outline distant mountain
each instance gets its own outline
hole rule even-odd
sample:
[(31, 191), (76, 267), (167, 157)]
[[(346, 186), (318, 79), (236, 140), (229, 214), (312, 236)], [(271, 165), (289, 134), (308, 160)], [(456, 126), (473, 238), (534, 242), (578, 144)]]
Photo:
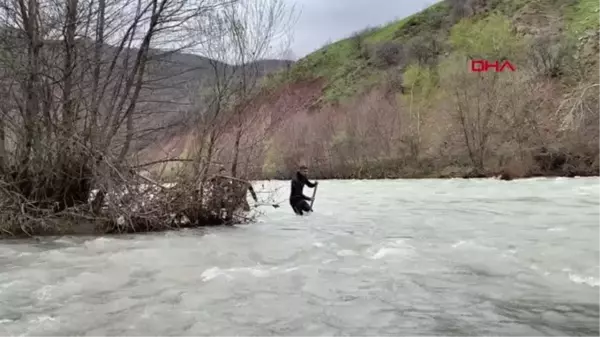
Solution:
[[(144, 82), (134, 114), (137, 134), (132, 149), (133, 153), (143, 150), (150, 144), (169, 138), (186, 131), (194, 124), (195, 115), (202, 110), (202, 103), (199, 99), (202, 89), (213, 84), (215, 76), (215, 69), (232, 71), (236, 70), (235, 66), (190, 53), (155, 49), (151, 49), (144, 76)], [(19, 30), (7, 27), (0, 29), (0, 66), (5, 78), (17, 77), (27, 65), (26, 61), (27, 45), (24, 33)], [(47, 91), (56, 93), (59, 98), (62, 84), (60, 80), (64, 66), (64, 40), (45, 40), (41, 50), (41, 78)], [(91, 93), (94, 62), (95, 41), (89, 39), (77, 39), (75, 75), (78, 100), (87, 100)], [(116, 46), (105, 44), (102, 48), (102, 67), (100, 77), (104, 80), (109, 77), (109, 69), (118, 54), (114, 65), (119, 73), (127, 69), (131, 70), (139, 49), (134, 48), (121, 50)], [(266, 59), (255, 62), (260, 77), (290, 65), (292, 61)], [(111, 110), (109, 106), (120, 99), (114, 92), (118, 92), (119, 82), (112, 74), (103, 99), (104, 113)], [(15, 87), (4, 86), (3, 90), (16, 91)], [(0, 95), (10, 97), (8, 91), (3, 91)], [(17, 111), (16, 105), (8, 110)], [(4, 102), (13, 100), (5, 97)]]
[[(185, 53), (168, 53), (151, 51), (151, 54), (157, 55), (153, 60), (152, 65), (145, 75), (149, 78), (145, 86), (146, 90), (140, 102), (140, 109), (156, 111), (148, 121), (148, 128), (165, 128), (159, 132), (153, 132), (136, 146), (136, 150), (141, 150), (151, 143), (158, 139), (163, 139), (183, 132), (193, 126), (194, 115), (202, 103), (198, 99), (203, 87), (211, 86), (214, 80), (215, 68), (226, 68), (230, 71), (234, 71), (236, 67), (231, 65), (193, 54)], [(267, 59), (258, 61), (254, 64), (259, 78), (266, 75), (292, 65), (292, 61)]]

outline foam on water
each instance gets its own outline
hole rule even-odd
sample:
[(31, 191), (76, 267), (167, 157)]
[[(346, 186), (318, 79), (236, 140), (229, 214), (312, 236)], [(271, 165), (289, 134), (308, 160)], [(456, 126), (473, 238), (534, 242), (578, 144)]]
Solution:
[(206, 282), (214, 279), (223, 275), (227, 280), (242, 279), (248, 276), (259, 278), (264, 278), (276, 275), (277, 274), (287, 273), (299, 270), (299, 266), (285, 268), (260, 266), (250, 267), (221, 268), (214, 266), (202, 271), (201, 276), (202, 280)]
[(360, 255), (356, 252), (352, 250), (347, 250), (348, 249), (344, 250), (339, 250), (336, 254), (341, 257), (348, 256), (356, 256)]
[(371, 259), (376, 260), (397, 256), (402, 257), (408, 257), (416, 255), (415, 248), (409, 244), (407, 240), (403, 239), (391, 241), (385, 241), (378, 247), (372, 247), (367, 250), (368, 257)]
[[(320, 182), (317, 211), (310, 217), (296, 217), (287, 207), (265, 209), (264, 221), (253, 225), (105, 238), (57, 238), (39, 243), (0, 245), (0, 333), (6, 335), (258, 335), (548, 335), (598, 335), (598, 229), (599, 209), (589, 201), (599, 199), (598, 179), (501, 181), (461, 180), (329, 181)], [(264, 186), (284, 186), (272, 200), (287, 199), (289, 183), (269, 182)]]
[(569, 279), (573, 282), (577, 284), (584, 284), (593, 287), (599, 287), (600, 285), (599, 280), (597, 277), (593, 277), (589, 276), (587, 277), (569, 273)]

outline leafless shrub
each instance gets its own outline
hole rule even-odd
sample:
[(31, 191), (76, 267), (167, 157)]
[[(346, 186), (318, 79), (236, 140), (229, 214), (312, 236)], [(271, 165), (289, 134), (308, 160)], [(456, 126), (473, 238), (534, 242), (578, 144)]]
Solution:
[(495, 0), (444, 0), (449, 4), (451, 8), (450, 16), (451, 22), (455, 23), (459, 21), (464, 18), (470, 17), (488, 8), (492, 5), (492, 2), (498, 2)]
[(405, 50), (402, 44), (395, 42), (389, 41), (378, 44), (374, 46), (374, 59), (376, 64), (380, 66), (388, 67), (392, 66), (399, 65), (405, 60)]
[(462, 133), (465, 146), (474, 169), (479, 174), (486, 171), (489, 158), (491, 154), (491, 146), (498, 137), (502, 138), (503, 125), (517, 121), (513, 117), (519, 115), (523, 108), (525, 99), (522, 83), (516, 75), (501, 76), (494, 73), (481, 74), (467, 73), (457, 68), (455, 72), (445, 74), (442, 82), (445, 88), (452, 93), (453, 113)]
[(596, 149), (599, 135), (599, 125), (600, 121), (599, 112), (599, 83), (583, 83), (578, 86), (563, 99), (556, 112), (556, 115), (561, 122), (559, 130), (578, 139), (578, 143), (586, 139)]
[(385, 79), (386, 86), (389, 93), (405, 93), (405, 89), (403, 85), (404, 82), (402, 70), (399, 68), (392, 68), (386, 72)]
[(452, 22), (456, 22), (463, 18), (467, 17), (472, 15), (471, 0), (445, 0), (451, 7), (451, 16)]
[(557, 37), (550, 35), (542, 35), (532, 40), (528, 49), (528, 59), (536, 75), (554, 78), (562, 77), (566, 75), (577, 75), (579, 70), (576, 66), (576, 61), (573, 56), (574, 54), (575, 46), (567, 41), (563, 38)]
[[(263, 122), (260, 114), (256, 113), (257, 105), (252, 103), (261, 92), (260, 79), (263, 73), (261, 60), (284, 52), (288, 49), (290, 40), (289, 29), (295, 18), (293, 9), (288, 9), (282, 0), (262, 0), (258, 1), (246, 1), (226, 7), (219, 15), (212, 18), (212, 22), (218, 22), (222, 27), (222, 39), (215, 39), (216, 42), (204, 49), (210, 54), (209, 50), (216, 50), (227, 58), (229, 64), (235, 65), (231, 70), (231, 78), (225, 82), (231, 82), (223, 90), (229, 97), (224, 99), (227, 124), (226, 128), (233, 131), (232, 148), (231, 173), (234, 177), (239, 175), (239, 167), (242, 161), (240, 155), (241, 149), (255, 147), (262, 142), (260, 132), (252, 132)], [(240, 20), (249, 23), (244, 27), (237, 26)], [(272, 48), (282, 48), (279, 52)]]
[(408, 41), (405, 47), (406, 51), (406, 59), (414, 60), (421, 65), (432, 66), (436, 64), (437, 60), (443, 49), (441, 42), (436, 37), (431, 34), (425, 34), (416, 36)]

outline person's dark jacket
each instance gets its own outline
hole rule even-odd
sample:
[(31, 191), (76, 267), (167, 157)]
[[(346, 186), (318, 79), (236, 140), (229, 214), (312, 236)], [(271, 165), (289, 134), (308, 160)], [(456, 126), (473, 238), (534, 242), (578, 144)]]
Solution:
[(291, 187), (290, 202), (294, 203), (300, 200), (312, 200), (303, 194), (303, 189), (305, 185), (313, 189), (316, 185), (316, 183), (311, 183), (308, 178), (299, 172), (297, 172), (294, 176), (291, 181)]

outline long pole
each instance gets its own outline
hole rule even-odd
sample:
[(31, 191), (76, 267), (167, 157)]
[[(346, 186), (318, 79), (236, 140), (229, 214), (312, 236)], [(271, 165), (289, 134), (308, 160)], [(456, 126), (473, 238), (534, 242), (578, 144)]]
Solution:
[(313, 206), (315, 199), (316, 194), (318, 185), (316, 186), (315, 186), (313, 190), (313, 194), (311, 199), (310, 208), (312, 212)]

